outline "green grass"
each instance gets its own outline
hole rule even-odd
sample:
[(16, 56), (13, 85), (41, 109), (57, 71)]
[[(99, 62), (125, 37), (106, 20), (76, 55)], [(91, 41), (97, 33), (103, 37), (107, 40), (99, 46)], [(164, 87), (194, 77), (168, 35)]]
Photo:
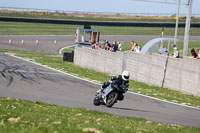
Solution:
[[(62, 58), (57, 55), (35, 52), (26, 51), (12, 50), (5, 50), (1, 49), (0, 52), (14, 52), (17, 56), (25, 58), (50, 67), (58, 69), (63, 71), (77, 76), (95, 81), (99, 83), (102, 83), (109, 80), (110, 76), (110, 75), (101, 72), (97, 72), (93, 70), (88, 69), (77, 66), (72, 63), (67, 62), (63, 62)], [(200, 107), (200, 97), (195, 96), (186, 94), (181, 93), (183, 92), (171, 90), (166, 88), (162, 88), (138, 82), (131, 80), (130, 81), (130, 85), (129, 90), (138, 93), (169, 101), (196, 107)]]
[(140, 133), (144, 132), (153, 133), (161, 133), (159, 132), (166, 133), (195, 133), (200, 132), (200, 128), (196, 128), (173, 125), (163, 124), (150, 121), (147, 121), (144, 119), (125, 117), (121, 117), (101, 112), (93, 111), (87, 111), (86, 109), (78, 108), (72, 108), (62, 107), (50, 104), (46, 104), (41, 102), (34, 102), (23, 100), (7, 98), (0, 98), (0, 132), (3, 133), (39, 133), (43, 132), (54, 133), (83, 133), (87, 132), (100, 133)]
[(34, 23), (30, 23), (12, 22), (0, 22), (0, 35), (75, 35), (75, 34), (77, 27), (81, 27), (82, 26), (68, 25), (64, 25), (48, 24)]
[[(5, 17), (18, 17), (29, 18), (33, 18), (52, 19), (56, 19), (75, 20), (80, 20), (99, 21), (113, 21), (134, 22), (171, 22), (175, 23), (177, 21), (173, 18), (175, 17), (154, 16), (131, 16), (116, 14), (111, 15), (97, 14), (75, 13), (77, 14), (58, 13), (40, 12), (15, 12), (17, 11), (13, 12), (12, 11), (8, 13), (0, 11), (0, 16)], [(192, 17), (192, 22), (200, 22), (200, 18), (196, 17)], [(179, 20), (179, 22), (181, 22), (185, 23), (185, 17), (180, 17)]]
[[(199, 48), (200, 50), (200, 42), (196, 41), (190, 41), (188, 47), (188, 56), (192, 56), (191, 54), (191, 50), (193, 47), (196, 51), (196, 53)], [(122, 43), (123, 51), (125, 51), (130, 50), (132, 45), (131, 46), (131, 42), (124, 42)], [(180, 52), (180, 56), (184, 55), (183, 54), (183, 42), (177, 42), (177, 47), (178, 47)], [(171, 46), (170, 47), (169, 51), (170, 55), (171, 56), (172, 56), (174, 51), (172, 46)], [(138, 43), (140, 46), (142, 48), (146, 42), (138, 42)], [(168, 47), (168, 43), (165, 43), (164, 46), (166, 48)], [(171, 42), (171, 45), (174, 43), (172, 42)]]
[(62, 53), (61, 52), (62, 56), (64, 52), (70, 52), (74, 51), (75, 47), (76, 46), (74, 46), (66, 48), (61, 51)]
[[(0, 21), (0, 35), (75, 35), (76, 29), (79, 27), (84, 27), (80, 25), (72, 25), (56, 24), (52, 24), (32, 23), (12, 22), (6, 22)], [(119, 27), (99, 26), (92, 26), (93, 30), (94, 29), (100, 30), (102, 36), (103, 35), (155, 35), (159, 37), (161, 35), (162, 29), (162, 28), (157, 27), (151, 28), (153, 27)], [(163, 28), (165, 29), (164, 34), (166, 36), (174, 36), (174, 34), (175, 28)], [(200, 34), (200, 28), (191, 28), (190, 36), (199, 36)], [(184, 34), (184, 28), (179, 28), (178, 36), (183, 36)]]

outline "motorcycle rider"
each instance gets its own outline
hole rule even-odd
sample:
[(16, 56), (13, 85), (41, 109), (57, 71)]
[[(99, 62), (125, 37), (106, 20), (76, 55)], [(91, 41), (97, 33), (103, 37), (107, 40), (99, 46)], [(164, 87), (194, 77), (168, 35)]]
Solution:
[[(109, 85), (111, 84), (109, 83), (112, 83), (116, 86), (114, 87), (119, 87), (121, 89), (123, 85), (126, 89), (127, 91), (129, 86), (129, 82), (130, 72), (128, 71), (122, 71), (124, 72), (120, 75), (112, 77), (111, 78), (109, 82), (104, 82), (103, 86), (102, 84), (102, 89), (101, 89), (103, 93), (103, 90)], [(123, 100), (124, 98), (123, 94), (121, 98), (119, 98), (119, 100)]]

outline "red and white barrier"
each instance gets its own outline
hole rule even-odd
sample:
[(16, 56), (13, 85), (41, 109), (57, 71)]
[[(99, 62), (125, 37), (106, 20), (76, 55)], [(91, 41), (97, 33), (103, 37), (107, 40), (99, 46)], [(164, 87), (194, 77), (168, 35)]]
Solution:
[(21, 40), (21, 45), (24, 45), (24, 40)]
[(36, 40), (36, 45), (40, 44), (39, 43), (39, 40)]
[(13, 40), (9, 39), (8, 44), (11, 45), (12, 43), (12, 41)]
[(54, 45), (58, 44), (57, 43), (56, 39), (55, 41), (54, 39)]

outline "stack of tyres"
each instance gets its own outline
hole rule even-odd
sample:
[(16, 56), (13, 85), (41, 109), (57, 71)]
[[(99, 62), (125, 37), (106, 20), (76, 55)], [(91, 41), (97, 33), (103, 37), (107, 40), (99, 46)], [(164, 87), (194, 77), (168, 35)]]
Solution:
[(72, 62), (74, 61), (74, 51), (70, 52), (65, 52), (63, 55), (63, 61)]

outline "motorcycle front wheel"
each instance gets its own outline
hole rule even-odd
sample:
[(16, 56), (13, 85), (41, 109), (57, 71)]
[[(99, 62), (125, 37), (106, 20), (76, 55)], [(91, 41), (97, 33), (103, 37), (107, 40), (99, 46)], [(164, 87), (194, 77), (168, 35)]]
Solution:
[(107, 99), (106, 106), (108, 107), (112, 107), (116, 102), (118, 97), (118, 93), (115, 91), (111, 92), (107, 97)]
[(99, 106), (101, 104), (100, 100), (96, 95), (95, 98), (93, 100), (93, 104), (97, 106)]

